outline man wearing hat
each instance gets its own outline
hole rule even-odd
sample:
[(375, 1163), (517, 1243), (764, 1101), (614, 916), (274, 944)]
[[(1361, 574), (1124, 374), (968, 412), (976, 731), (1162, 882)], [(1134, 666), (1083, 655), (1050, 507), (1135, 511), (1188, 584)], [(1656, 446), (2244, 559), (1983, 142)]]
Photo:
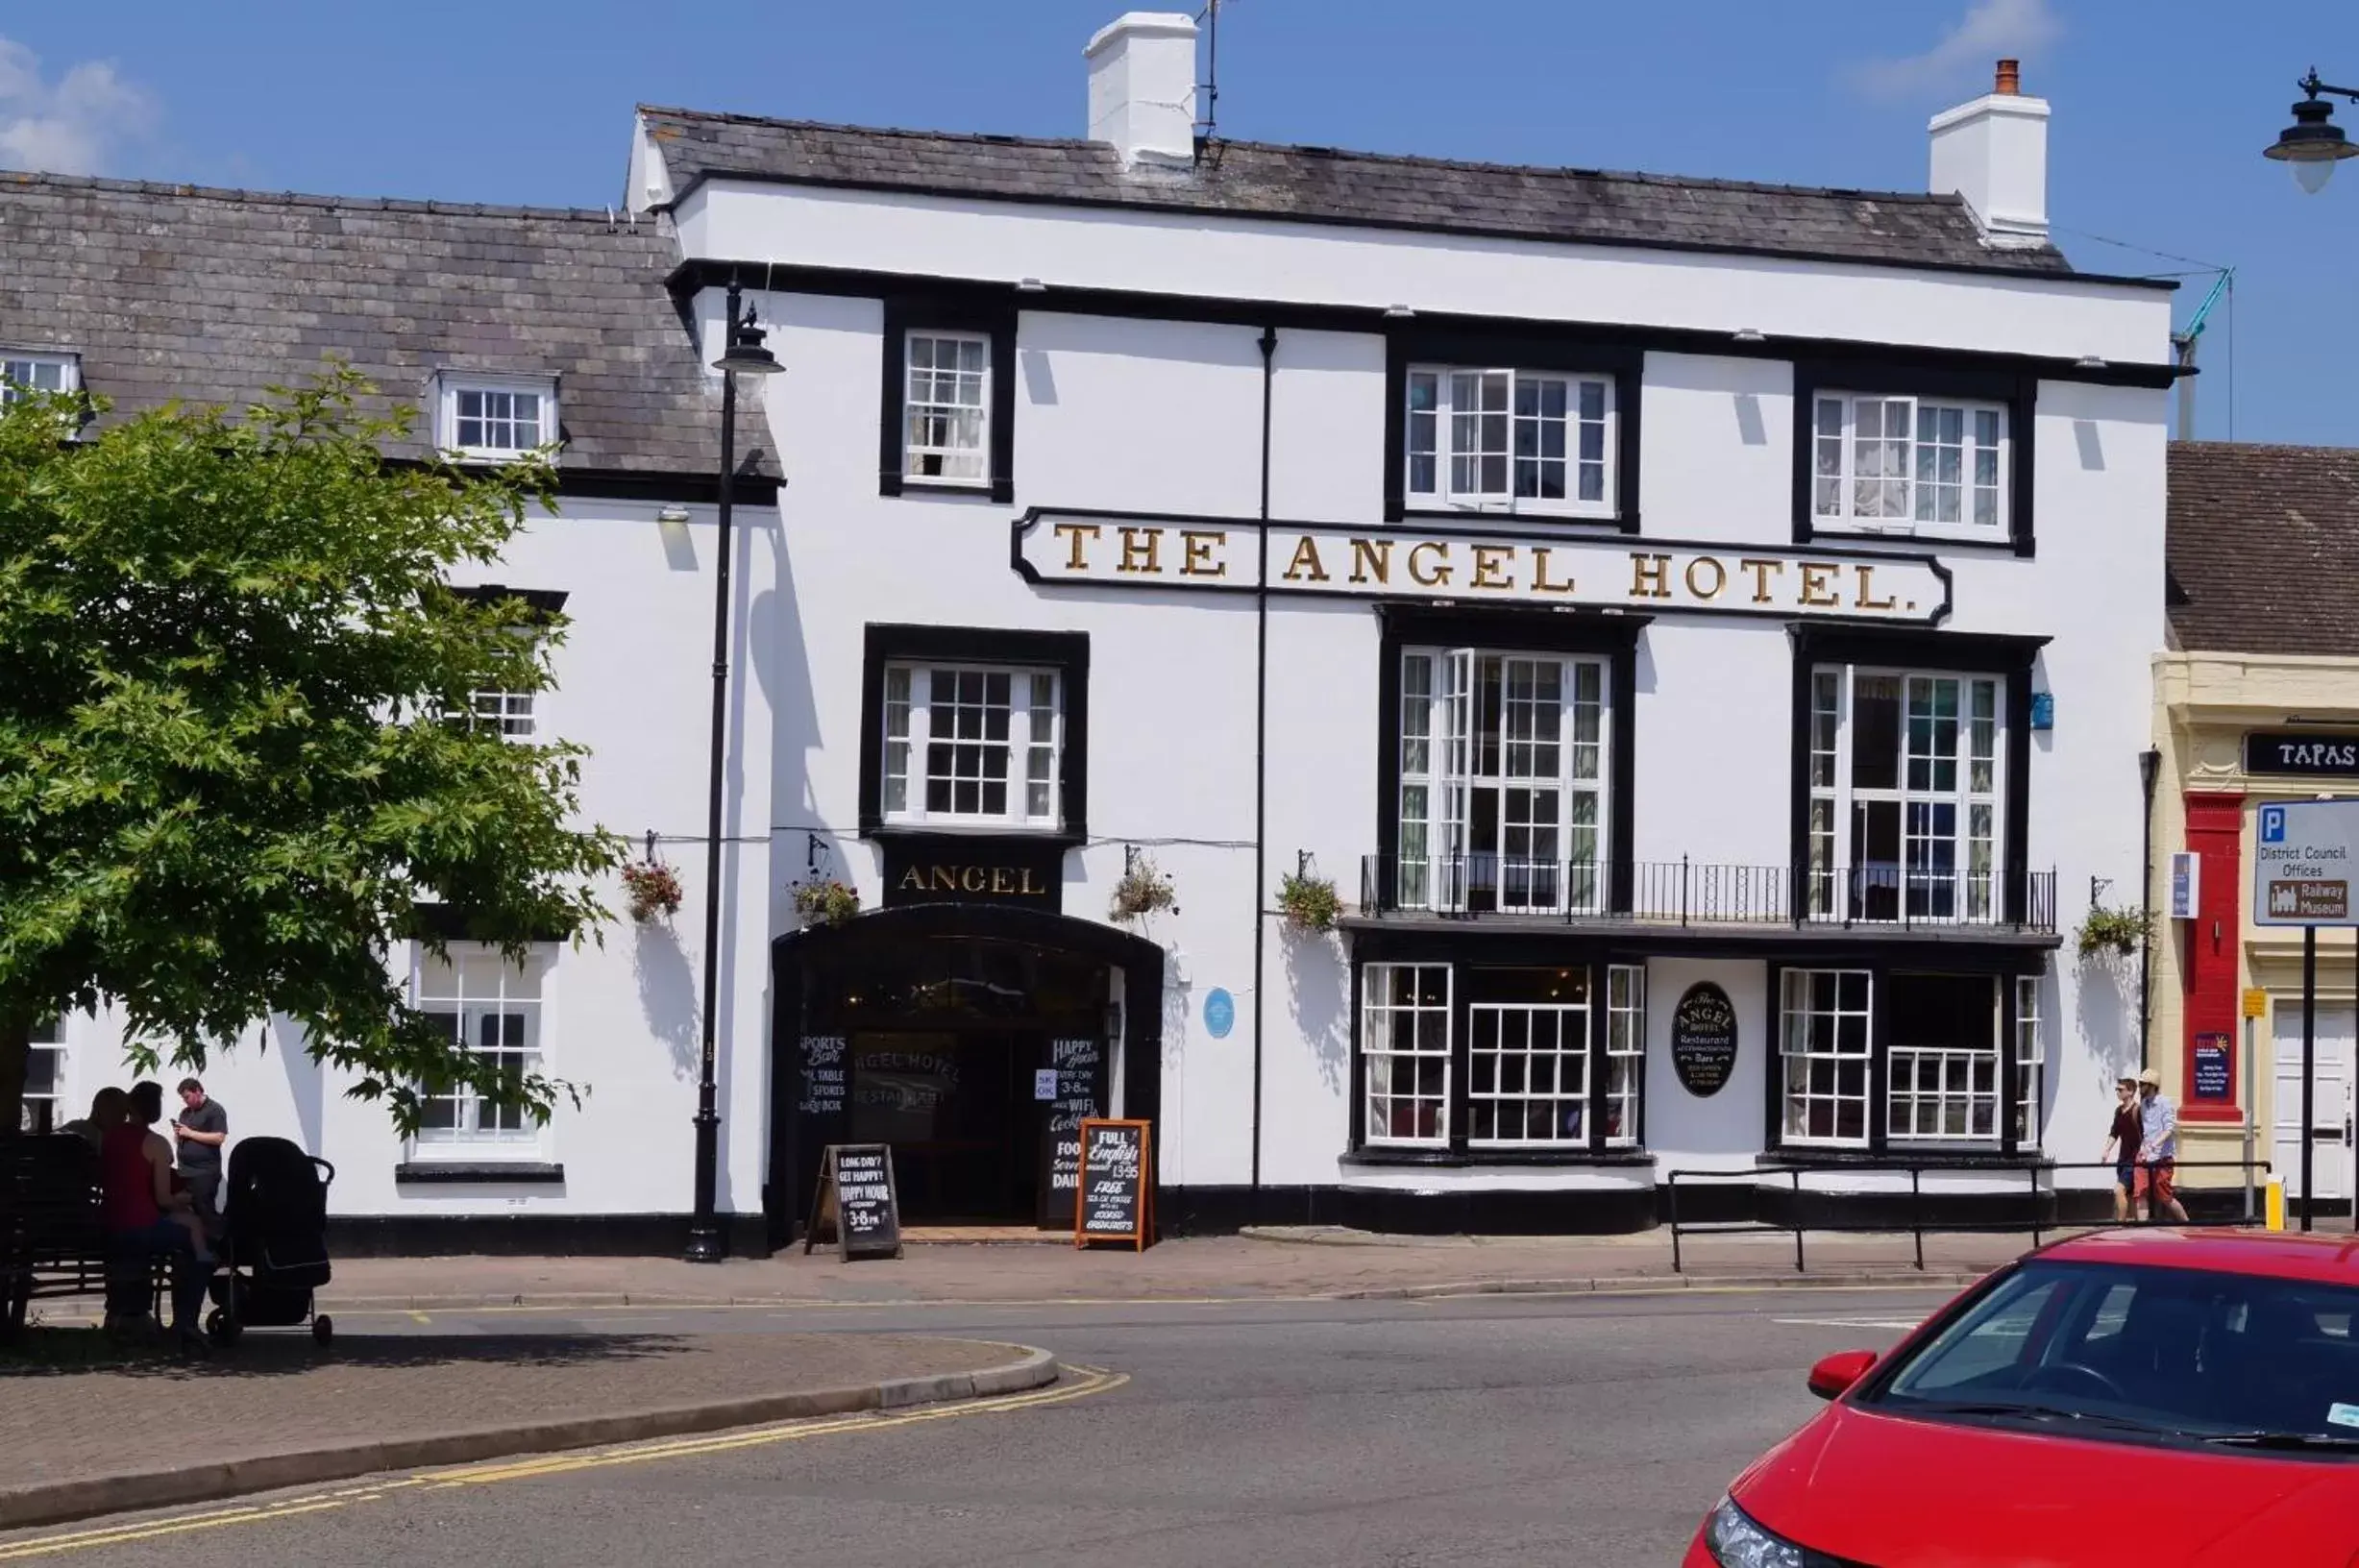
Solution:
[(2150, 1066), (2139, 1075), (2143, 1133), (2135, 1195), (2148, 1199), (2147, 1217), (2150, 1220), (2162, 1217), (2158, 1210), (2183, 1225), (2189, 1216), (2175, 1194), (2172, 1183), (2175, 1155), (2175, 1106), (2160, 1092), (2161, 1077), (2159, 1070)]

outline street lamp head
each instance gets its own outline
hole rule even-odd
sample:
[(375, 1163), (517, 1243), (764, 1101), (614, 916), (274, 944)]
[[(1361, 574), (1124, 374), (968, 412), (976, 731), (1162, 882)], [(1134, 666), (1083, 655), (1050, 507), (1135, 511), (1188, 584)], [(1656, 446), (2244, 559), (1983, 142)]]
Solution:
[(2309, 96), (2292, 106), (2294, 121), (2264, 153), (2266, 158), (2288, 163), (2303, 190), (2314, 194), (2326, 184), (2338, 160), (2359, 155), (2359, 147), (2349, 143), (2343, 129), (2331, 123), (2332, 105), (2317, 95), (2323, 86), (2313, 73), (2300, 84)]
[(714, 361), (714, 367), (725, 372), (764, 376), (777, 373), (783, 368), (765, 345), (768, 331), (758, 326), (756, 310), (749, 308), (743, 321), (730, 323), (727, 348), (722, 357)]

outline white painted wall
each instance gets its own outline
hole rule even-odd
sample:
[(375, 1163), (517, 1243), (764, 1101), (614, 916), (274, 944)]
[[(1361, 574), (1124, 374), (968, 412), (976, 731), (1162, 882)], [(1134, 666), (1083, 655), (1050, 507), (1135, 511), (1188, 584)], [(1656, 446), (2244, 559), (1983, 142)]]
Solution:
[(2078, 281), (1870, 267), (1865, 265), (1373, 231), (1126, 208), (1087, 208), (711, 180), (695, 187), (675, 209), (685, 255), (1009, 282), (1035, 277), (1049, 286), (1112, 288), (1196, 296), (1445, 312), (1796, 335), (2150, 363), (2168, 359), (2169, 295), (2148, 288)]
[[(603, 943), (558, 950), (543, 998), (546, 1070), (585, 1089), (581, 1106), (562, 1105), (540, 1138), (539, 1157), (565, 1165), (562, 1186), (396, 1186), (393, 1167), (406, 1156), (381, 1107), (347, 1098), (348, 1076), (313, 1066), (290, 1024), (251, 1032), (199, 1074), (231, 1115), (233, 1139), (260, 1133), (290, 1138), (337, 1165), (331, 1209), (338, 1214), (679, 1213), (690, 1208), (701, 985), (711, 644), (717, 532), (712, 507), (695, 506), (685, 527), (659, 526), (654, 505), (582, 500), (531, 521), (496, 565), (454, 575), (454, 581), (566, 590), (573, 627), (553, 656), (557, 688), (538, 704), (543, 731), (588, 746), (580, 795), (583, 819), (629, 836), (636, 855), (651, 828), (680, 879), (686, 901), (672, 922), (640, 927), (627, 920), (619, 879), (602, 893), (618, 920), (603, 929)], [(773, 702), (779, 635), (778, 525), (769, 508), (738, 507), (730, 754), (725, 789), (719, 1076), (722, 1133), (721, 1212), (757, 1213), (767, 1146), (767, 1015)], [(128, 1082), (118, 1017), (69, 1019), (64, 1103), (77, 1115), (104, 1084)]]

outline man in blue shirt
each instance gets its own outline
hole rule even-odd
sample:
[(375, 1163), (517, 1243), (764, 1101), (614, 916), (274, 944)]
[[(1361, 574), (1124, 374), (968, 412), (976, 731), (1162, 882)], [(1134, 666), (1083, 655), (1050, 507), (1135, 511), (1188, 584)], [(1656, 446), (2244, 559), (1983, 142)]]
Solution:
[(2173, 1177), (2175, 1156), (2176, 1113), (2174, 1103), (2160, 1092), (2161, 1077), (2158, 1069), (2149, 1067), (2140, 1075), (2141, 1114), (2144, 1136), (2138, 1156), (2136, 1195), (2148, 1199), (2146, 1218), (2153, 1221), (2166, 1212), (2176, 1223), (2187, 1223), (2188, 1214), (2174, 1193)]

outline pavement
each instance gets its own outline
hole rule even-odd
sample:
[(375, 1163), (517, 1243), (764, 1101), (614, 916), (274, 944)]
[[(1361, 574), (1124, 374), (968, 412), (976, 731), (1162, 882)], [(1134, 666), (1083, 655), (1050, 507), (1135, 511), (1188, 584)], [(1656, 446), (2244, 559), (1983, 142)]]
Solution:
[(1008, 1392), (1054, 1381), (1053, 1361), (1020, 1345), (954, 1338), (783, 1333), (726, 1338), (690, 1332), (541, 1332), (524, 1335), (455, 1324), (449, 1332), (386, 1334), (379, 1324), (317, 1350), (308, 1333), (252, 1332), (233, 1351), (191, 1362), (154, 1348), (115, 1350), (90, 1329), (37, 1328), (0, 1354), (0, 1399), (12, 1441), (0, 1446), (0, 1529), (385, 1471)]
[(568, 1342), (595, 1323), (619, 1333), (728, 1340), (734, 1357), (774, 1336), (928, 1330), (1050, 1347), (1068, 1370), (1057, 1384), (1025, 1394), (279, 1491), (230, 1506), (158, 1511), (0, 1537), (0, 1563), (59, 1560), (103, 1568), (240, 1568), (257, 1561), (506, 1568), (806, 1560), (840, 1568), (1025, 1568), (1043, 1562), (1147, 1568), (1470, 1568), (1538, 1562), (1590, 1568), (1675, 1562), (1698, 1521), (1735, 1472), (1818, 1408), (1802, 1381), (1810, 1362), (1835, 1350), (1886, 1346), (1945, 1298), (1943, 1288), (1848, 1287), (1807, 1290), (1699, 1289), (1659, 1295), (1500, 1293), (1385, 1300), (1261, 1299), (707, 1308), (508, 1308), (355, 1316), (388, 1336), (480, 1330)]
[(1237, 1236), (1168, 1240), (1144, 1250), (1058, 1245), (917, 1243), (897, 1259), (841, 1262), (827, 1250), (702, 1265), (651, 1257), (340, 1259), (321, 1300), (328, 1311), (393, 1307), (427, 1310), (476, 1305), (606, 1305), (647, 1302), (749, 1304), (1218, 1299), (1455, 1292), (1502, 1289), (1596, 1290), (1908, 1281), (1962, 1285), (2029, 1249), (2028, 1236), (1929, 1236), (1924, 1239), (1925, 1273), (1914, 1269), (1914, 1244), (1907, 1235), (1811, 1236), (1806, 1241), (1806, 1271), (1797, 1274), (1791, 1235), (1726, 1234), (1684, 1237), (1682, 1272), (1674, 1272), (1668, 1232), (1600, 1237), (1409, 1237), (1321, 1228), (1271, 1228)]

